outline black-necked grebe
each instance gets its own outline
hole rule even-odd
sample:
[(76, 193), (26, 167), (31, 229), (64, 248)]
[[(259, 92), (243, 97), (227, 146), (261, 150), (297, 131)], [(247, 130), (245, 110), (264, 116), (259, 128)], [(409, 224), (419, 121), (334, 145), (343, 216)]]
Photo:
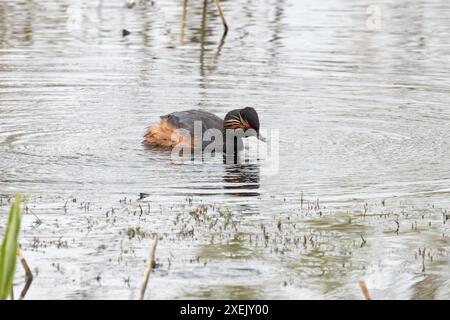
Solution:
[[(172, 113), (162, 116), (160, 122), (150, 127), (144, 137), (145, 143), (151, 146), (162, 147), (173, 147), (181, 143), (185, 143), (194, 144), (194, 139), (191, 139), (194, 135), (195, 122), (200, 122), (202, 129), (202, 135), (209, 129), (219, 129), (225, 138), (228, 129), (233, 131), (240, 130), (245, 134), (240, 137), (255, 136), (262, 141), (266, 141), (259, 133), (260, 126), (258, 114), (254, 108), (247, 107), (242, 109), (236, 109), (228, 112), (223, 120), (217, 116), (211, 113), (199, 110), (190, 110)], [(179, 129), (183, 129), (189, 131), (189, 137), (179, 134)], [(233, 149), (241, 149), (242, 143), (237, 143)], [(203, 140), (202, 145), (203, 150), (210, 142), (205, 143)], [(189, 141), (186, 141), (188, 137)]]

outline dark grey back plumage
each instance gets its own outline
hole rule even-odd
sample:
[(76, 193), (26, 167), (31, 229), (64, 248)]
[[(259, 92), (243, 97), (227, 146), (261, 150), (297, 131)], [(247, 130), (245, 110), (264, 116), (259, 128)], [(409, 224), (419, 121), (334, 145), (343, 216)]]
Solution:
[(174, 112), (160, 117), (167, 121), (176, 127), (185, 129), (189, 131), (192, 136), (194, 133), (194, 121), (202, 121), (202, 134), (208, 129), (218, 129), (223, 131), (223, 120), (217, 116), (209, 112), (198, 110), (186, 110), (188, 111)]
[[(180, 129), (180, 128), (188, 130), (192, 138), (194, 135), (195, 121), (201, 121), (202, 127), (202, 137), (206, 130), (211, 129), (217, 129), (223, 132), (223, 120), (217, 116), (209, 112), (198, 110), (187, 110), (185, 111), (175, 112), (162, 116), (160, 118), (167, 121), (171, 124)], [(204, 149), (211, 141), (202, 141), (202, 148)]]

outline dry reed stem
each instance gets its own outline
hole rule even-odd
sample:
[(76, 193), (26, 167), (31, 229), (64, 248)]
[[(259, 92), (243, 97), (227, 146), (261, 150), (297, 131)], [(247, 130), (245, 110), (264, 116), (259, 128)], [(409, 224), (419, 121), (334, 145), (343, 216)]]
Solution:
[(26, 282), (24, 288), (23, 288), (19, 297), (19, 300), (23, 300), (33, 280), (33, 275), (28, 265), (28, 264), (22, 254), (22, 252), (20, 248), (18, 248), (17, 251), (17, 256), (25, 272), (26, 280)]
[(140, 294), (139, 300), (143, 300), (147, 286), (151, 271), (153, 270), (155, 263), (155, 257), (156, 249), (158, 241), (158, 235), (156, 234), (154, 238), (154, 240), (151, 252), (147, 260), (146, 267), (146, 269), (144, 273), (144, 277), (143, 281), (141, 285)]
[(221, 19), (224, 27), (224, 34), (227, 34), (228, 30), (228, 26), (223, 13), (222, 9), (220, 5), (220, 0), (215, 0), (215, 3), (219, 13)]
[(359, 280), (359, 285), (361, 290), (363, 294), (365, 299), (368, 300), (372, 300), (370, 294), (366, 285), (364, 281), (362, 279), (360, 282)]

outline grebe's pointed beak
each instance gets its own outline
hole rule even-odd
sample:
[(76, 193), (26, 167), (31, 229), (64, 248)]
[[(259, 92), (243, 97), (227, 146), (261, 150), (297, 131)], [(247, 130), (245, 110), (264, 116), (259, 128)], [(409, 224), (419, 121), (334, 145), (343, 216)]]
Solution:
[(262, 135), (258, 133), (257, 137), (260, 141), (265, 142), (266, 142), (266, 138), (262, 136)]

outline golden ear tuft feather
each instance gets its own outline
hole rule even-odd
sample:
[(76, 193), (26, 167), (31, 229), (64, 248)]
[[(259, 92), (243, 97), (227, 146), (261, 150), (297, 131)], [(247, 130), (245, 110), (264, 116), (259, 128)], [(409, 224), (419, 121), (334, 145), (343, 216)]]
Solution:
[(241, 116), (240, 112), (238, 116), (233, 116), (233, 118), (225, 121), (225, 127), (229, 129), (247, 129), (251, 127), (247, 121)]

